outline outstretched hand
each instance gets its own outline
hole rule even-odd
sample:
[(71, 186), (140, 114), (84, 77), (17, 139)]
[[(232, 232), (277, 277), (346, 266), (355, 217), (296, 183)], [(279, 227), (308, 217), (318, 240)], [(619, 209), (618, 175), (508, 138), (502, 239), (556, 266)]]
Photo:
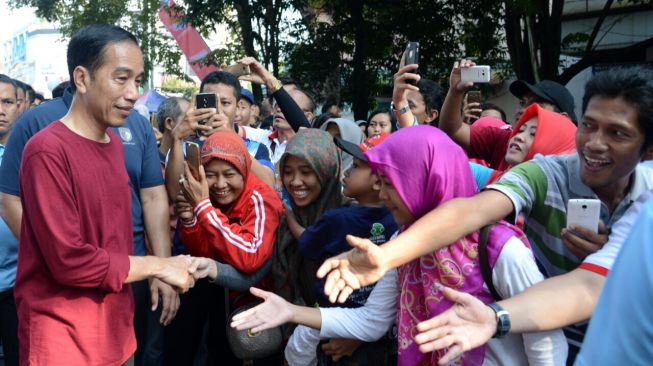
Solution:
[(415, 336), (415, 340), (420, 346), (420, 351), (426, 353), (448, 348), (447, 352), (439, 361), (440, 366), (446, 364), (459, 357), (462, 353), (483, 345), (495, 334), (497, 325), (496, 317), (493, 310), (472, 295), (456, 291), (450, 288), (444, 288), (443, 292), (446, 298), (454, 302), (454, 306), (438, 316), (422, 322), (416, 326), (419, 333)]
[(377, 282), (388, 270), (382, 249), (367, 239), (360, 238), (351, 235), (347, 235), (346, 239), (354, 249), (331, 258), (327, 259), (319, 268), (317, 274), (318, 279), (326, 277), (326, 281), (324, 290), (330, 302), (335, 303), (335, 302), (344, 303), (352, 292), (360, 288)]
[(292, 305), (276, 294), (253, 287), (249, 289), (252, 294), (264, 300), (262, 304), (242, 312), (233, 317), (230, 326), (239, 330), (251, 329), (252, 334), (268, 329), (273, 328), (291, 321), (293, 314), (291, 309)]
[(195, 280), (193, 275), (197, 268), (197, 264), (193, 262), (192, 258), (186, 255), (173, 256), (175, 257), (159, 258), (163, 262), (155, 277), (158, 279), (168, 284), (174, 288), (179, 292), (184, 293), (194, 286)]

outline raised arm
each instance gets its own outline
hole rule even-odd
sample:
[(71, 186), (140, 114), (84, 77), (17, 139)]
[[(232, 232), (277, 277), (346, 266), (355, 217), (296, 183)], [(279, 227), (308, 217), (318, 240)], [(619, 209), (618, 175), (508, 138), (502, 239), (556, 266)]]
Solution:
[(472, 62), (464, 59), (459, 62), (455, 62), (450, 75), (450, 84), (449, 89), (440, 112), (439, 127), (442, 130), (453, 140), (465, 150), (469, 152), (470, 148), (470, 130), (469, 126), (463, 122), (463, 117), (461, 113), (461, 108), (463, 101), (465, 91), (473, 86), (473, 82), (461, 82), (461, 68), (470, 67), (476, 65)]
[(331, 302), (344, 302), (351, 292), (361, 287), (378, 281), (388, 270), (402, 265), (445, 246), (466, 235), (475, 231), (488, 224), (493, 223), (509, 215), (513, 210), (513, 203), (507, 196), (497, 191), (489, 190), (472, 197), (450, 200), (422, 217), (396, 238), (378, 247), (369, 240), (348, 236), (347, 239), (354, 249), (327, 260), (319, 269), (317, 275), (322, 278), (328, 275), (324, 290)]
[(249, 66), (252, 74), (239, 76), (240, 80), (248, 81), (260, 84), (265, 84), (270, 95), (273, 96), (279, 107), (283, 113), (287, 121), (296, 133), (301, 127), (310, 128), (310, 122), (306, 117), (302, 110), (282, 86), (280, 81), (271, 73), (261, 65), (258, 61), (251, 57), (247, 57), (238, 62)]

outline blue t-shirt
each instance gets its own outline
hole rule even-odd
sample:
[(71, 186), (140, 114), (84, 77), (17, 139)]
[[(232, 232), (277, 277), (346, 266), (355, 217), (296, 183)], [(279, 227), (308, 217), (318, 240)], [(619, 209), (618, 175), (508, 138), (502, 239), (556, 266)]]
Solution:
[(652, 241), (653, 235), (653, 199), (648, 199), (641, 208), (641, 212), (628, 238), (623, 245), (608, 276), (588, 328), (581, 350), (574, 365), (651, 365), (653, 358), (653, 249)]
[[(395, 222), (390, 210), (385, 207), (374, 207), (353, 206), (332, 209), (324, 212), (315, 224), (308, 226), (299, 238), (299, 248), (303, 256), (308, 259), (319, 262), (351, 249), (345, 238), (348, 234), (369, 239), (374, 243), (378, 245), (382, 244), (389, 240), (399, 227)], [(355, 292), (348, 298), (347, 302), (338, 306), (349, 307), (359, 307), (364, 305), (374, 286), (364, 287)], [(324, 295), (324, 280), (316, 282), (315, 291), (319, 305), (326, 307), (333, 306)]]
[[(140, 195), (141, 189), (162, 185), (164, 182), (160, 166), (158, 149), (152, 128), (148, 121), (135, 111), (131, 111), (123, 126), (113, 129), (120, 137), (124, 146), (126, 170), (129, 176), (132, 189), (132, 218), (135, 255), (146, 255), (144, 224)], [(54, 99), (29, 110), (20, 116), (13, 126), (11, 135), (8, 142), (4, 158), (0, 167), (0, 191), (12, 195), (19, 196), (19, 172), (24, 146), (32, 136), (51, 123), (61, 118), (67, 113), (74, 97), (69, 87), (64, 93), (63, 97)]]
[(473, 162), (469, 162), (470, 167), (479, 191), (482, 190), (494, 171), (493, 169), (484, 166)]
[[(3, 219), (0, 219), (0, 292), (3, 292), (13, 288), (15, 281), (17, 265), (18, 242), (17, 240)], [(4, 145), (0, 145), (0, 161), (1, 163), (5, 149)]]

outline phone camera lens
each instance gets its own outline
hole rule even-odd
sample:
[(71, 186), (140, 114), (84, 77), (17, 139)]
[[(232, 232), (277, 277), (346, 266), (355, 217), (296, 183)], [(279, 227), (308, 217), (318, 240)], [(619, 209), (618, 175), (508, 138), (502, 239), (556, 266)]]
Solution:
[(583, 210), (584, 209), (587, 209), (587, 205), (582, 205)]

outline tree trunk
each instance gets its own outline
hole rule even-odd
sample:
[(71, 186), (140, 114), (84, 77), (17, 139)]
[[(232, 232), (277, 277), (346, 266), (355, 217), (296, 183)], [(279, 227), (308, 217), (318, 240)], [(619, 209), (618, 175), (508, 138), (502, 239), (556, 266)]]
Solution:
[(366, 24), (364, 23), (363, 14), (364, 0), (353, 0), (349, 2), (351, 13), (351, 23), (354, 28), (354, 39), (355, 45), (353, 59), (353, 72), (352, 76), (353, 86), (353, 106), (354, 118), (357, 120), (362, 119), (366, 119), (369, 106), (368, 98), (370, 89), (366, 67), (367, 50), (368, 40)]
[[(237, 12), (237, 16), (241, 31), (243, 46), (246, 55), (251, 57), (258, 58), (258, 56), (254, 46), (254, 36), (251, 21), (252, 18), (251, 7), (248, 0), (234, 0), (234, 6)], [(256, 100), (261, 101), (262, 99), (262, 95), (261, 86), (253, 83), (253, 93)]]

